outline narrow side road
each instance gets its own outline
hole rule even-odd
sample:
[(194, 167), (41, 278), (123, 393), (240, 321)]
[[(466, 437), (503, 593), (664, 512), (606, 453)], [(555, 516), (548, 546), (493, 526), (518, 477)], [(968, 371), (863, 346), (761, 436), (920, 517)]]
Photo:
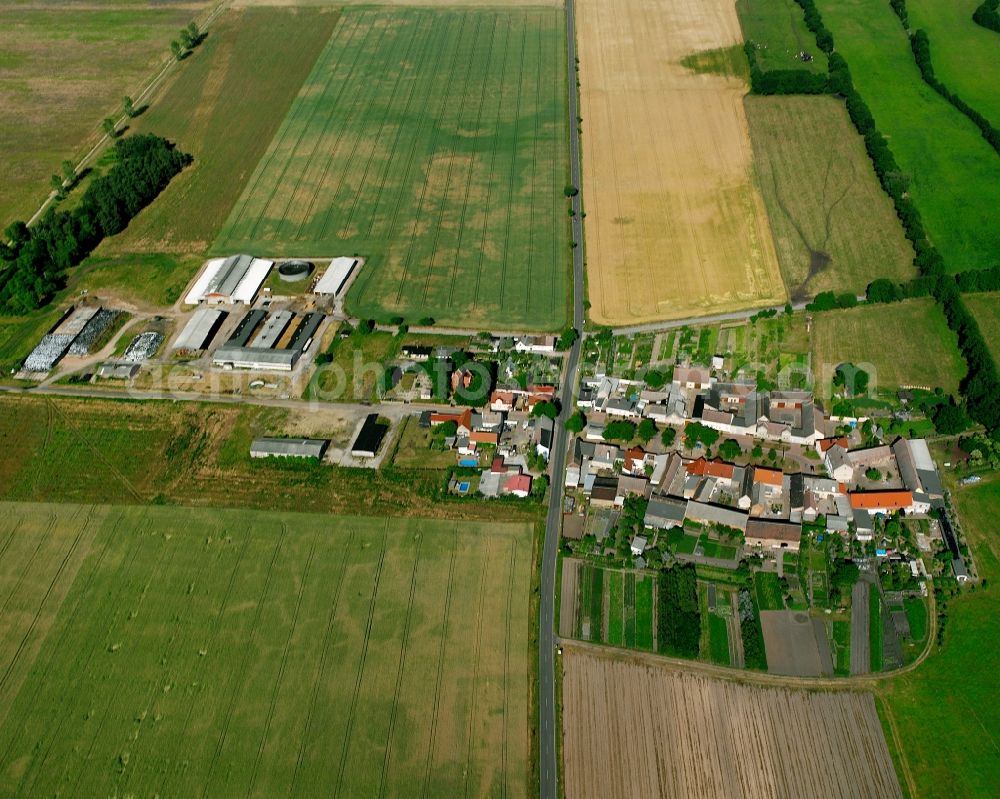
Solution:
[[(574, 390), (582, 340), (578, 339), (571, 348), (565, 364), (561, 391), (562, 413), (559, 419), (550, 459), (551, 471), (550, 499), (545, 532), (540, 582), (539, 637), (539, 752), (540, 796), (544, 799), (558, 799), (558, 735), (555, 688), (555, 617), (556, 562), (561, 525), (564, 474), (567, 440), (564, 422), (572, 411)], [(570, 168), (572, 185), (579, 189), (581, 185), (578, 96), (577, 98), (574, 0), (566, 0), (568, 109), (570, 140)], [(580, 191), (572, 199), (573, 216), (572, 221), (574, 297), (573, 308), (573, 326), (582, 333), (584, 321), (584, 281), (582, 207)]]

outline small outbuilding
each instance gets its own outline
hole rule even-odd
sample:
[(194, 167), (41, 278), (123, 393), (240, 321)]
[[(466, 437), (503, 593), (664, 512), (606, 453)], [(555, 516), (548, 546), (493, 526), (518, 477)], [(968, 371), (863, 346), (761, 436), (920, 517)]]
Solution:
[(285, 438), (262, 437), (254, 440), (250, 448), (250, 455), (254, 458), (281, 457), (310, 458), (321, 460), (329, 443), (327, 439)]
[(368, 415), (352, 446), (351, 452), (352, 456), (362, 458), (374, 458), (380, 447), (389, 428), (388, 424), (379, 421), (378, 415), (373, 413)]

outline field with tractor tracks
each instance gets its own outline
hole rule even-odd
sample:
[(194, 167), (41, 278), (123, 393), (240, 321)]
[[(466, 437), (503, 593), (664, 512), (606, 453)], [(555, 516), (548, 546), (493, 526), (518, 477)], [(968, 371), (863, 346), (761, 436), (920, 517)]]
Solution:
[(586, 249), (591, 317), (600, 324), (623, 324), (713, 314), (786, 301), (763, 198), (753, 173), (750, 139), (742, 99), (747, 89), (744, 77), (685, 66), (719, 60), (699, 57), (741, 44), (743, 38), (733, 2), (674, 0), (652, 4), (633, 0), (582, 0), (577, 6), (580, 67)]
[(348, 310), (361, 317), (431, 318), (463, 327), (559, 328), (565, 320), (569, 290), (568, 202), (563, 194), (567, 179), (564, 20), (561, 10), (546, 8), (494, 9), (348, 8), (214, 244), (217, 253), (249, 249), (306, 256), (363, 254), (368, 261), (348, 294)]
[(529, 587), (532, 543), (530, 527), (215, 510), (3, 503), (0, 527), (0, 627), (3, 631), (0, 653), (0, 794), (142, 795), (353, 796), (406, 795), (528, 795)]
[(901, 793), (871, 695), (856, 693), (824, 693), (747, 685), (655, 666), (627, 657), (596, 655), (566, 646), (563, 655), (563, 708), (566, 797), (586, 797), (687, 796), (709, 799), (821, 796), (836, 799), (856, 797), (896, 799)]

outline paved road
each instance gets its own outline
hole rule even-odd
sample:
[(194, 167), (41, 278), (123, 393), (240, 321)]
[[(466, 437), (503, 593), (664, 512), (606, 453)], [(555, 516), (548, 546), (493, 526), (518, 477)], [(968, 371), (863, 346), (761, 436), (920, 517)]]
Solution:
[[(558, 799), (558, 772), (555, 679), (555, 657), (556, 643), (554, 625), (557, 550), (561, 527), (563, 483), (567, 438), (563, 423), (573, 407), (573, 396), (580, 354), (580, 339), (570, 351), (564, 367), (561, 397), (563, 409), (550, 458), (552, 482), (546, 526), (540, 582), (539, 639), (539, 676), (540, 796), (544, 799)], [(581, 188), (580, 146), (577, 120), (579, 116), (576, 80), (576, 53), (574, 1), (567, 0), (566, 7), (570, 145), (571, 182), (576, 188)], [(572, 237), (577, 246), (573, 248), (574, 300), (573, 324), (576, 329), (582, 332), (584, 321), (584, 300), (582, 204), (579, 191), (572, 199)]]

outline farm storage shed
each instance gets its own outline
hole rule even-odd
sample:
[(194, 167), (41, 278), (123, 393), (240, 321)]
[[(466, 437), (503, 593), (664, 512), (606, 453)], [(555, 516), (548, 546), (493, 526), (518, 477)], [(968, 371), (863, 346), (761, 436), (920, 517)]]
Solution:
[(297, 362), (301, 353), (297, 350), (280, 350), (251, 347), (232, 346), (227, 344), (217, 349), (213, 358), (213, 365), (232, 368), (252, 369), (264, 371), (291, 371)]
[(258, 258), (248, 255), (238, 255), (222, 259), (211, 259), (186, 297), (184, 303), (193, 305), (205, 302), (210, 304), (237, 303), (251, 304), (273, 265), (273, 261)]
[(388, 425), (378, 422), (378, 415), (373, 413), (367, 416), (361, 429), (352, 446), (351, 454), (355, 457), (367, 457), (371, 458), (375, 456), (388, 430)]
[(177, 338), (173, 346), (173, 350), (202, 350), (208, 345), (220, 326), (226, 315), (225, 311), (207, 308), (200, 308), (194, 313)]
[(293, 313), (287, 310), (283, 310), (272, 314), (268, 317), (260, 331), (251, 343), (251, 347), (269, 349), (275, 346), (294, 317)]
[(250, 448), (250, 454), (252, 458), (283, 457), (313, 458), (321, 459), (329, 443), (327, 439), (285, 438), (278, 438), (262, 437), (254, 440)]
[(358, 264), (358, 259), (343, 257), (333, 259), (325, 272), (318, 282), (314, 290), (315, 294), (327, 296), (336, 296), (340, 292), (355, 268)]

